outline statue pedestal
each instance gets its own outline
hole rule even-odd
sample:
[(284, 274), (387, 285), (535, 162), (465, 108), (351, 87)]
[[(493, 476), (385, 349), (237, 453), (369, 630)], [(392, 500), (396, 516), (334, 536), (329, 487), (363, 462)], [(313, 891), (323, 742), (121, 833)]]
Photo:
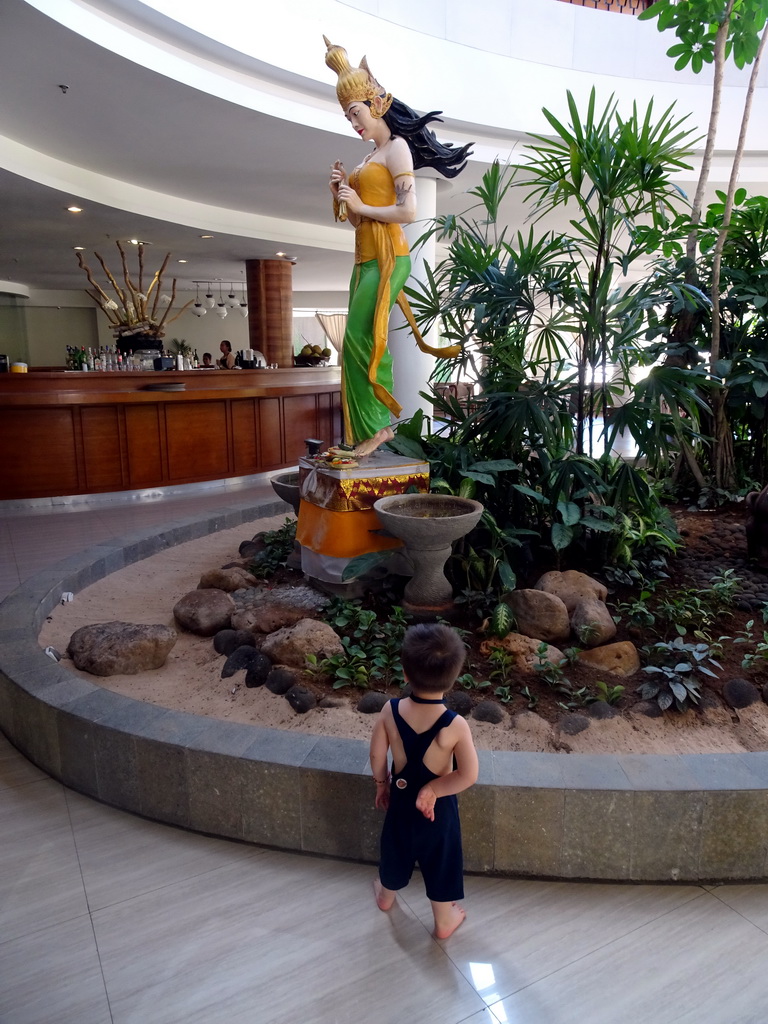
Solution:
[(299, 459), (300, 506), (298, 515), (297, 538), (301, 546), (302, 570), (310, 577), (329, 584), (342, 584), (342, 574), (350, 560), (362, 554), (402, 547), (400, 539), (380, 535), (382, 527), (372, 506), (379, 498), (415, 490), (425, 494), (429, 487), (429, 466), (427, 462), (378, 449), (350, 469), (333, 468), (307, 457)]

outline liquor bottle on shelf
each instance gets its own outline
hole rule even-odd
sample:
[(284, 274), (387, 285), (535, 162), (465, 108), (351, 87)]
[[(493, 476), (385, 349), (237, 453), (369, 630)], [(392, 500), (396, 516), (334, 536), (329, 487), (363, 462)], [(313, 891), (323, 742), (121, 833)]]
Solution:
[(81, 346), (80, 355), (80, 365), (79, 369), (82, 371), (88, 371), (89, 369), (87, 354), (84, 346)]

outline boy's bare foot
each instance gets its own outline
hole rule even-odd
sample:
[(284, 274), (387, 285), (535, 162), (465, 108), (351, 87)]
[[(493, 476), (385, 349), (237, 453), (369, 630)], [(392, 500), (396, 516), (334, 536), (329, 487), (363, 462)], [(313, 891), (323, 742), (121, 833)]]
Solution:
[(434, 934), (435, 938), (443, 940), (449, 938), (459, 927), (464, 921), (466, 917), (465, 911), (455, 903), (451, 903), (447, 909), (439, 914), (440, 919), (439, 924), (436, 916)]
[(379, 909), (385, 912), (390, 910), (394, 904), (395, 900), (395, 894), (389, 890), (385, 889), (378, 878), (373, 880), (373, 886), (376, 902)]
[(362, 441), (355, 447), (353, 454), (359, 457), (367, 456), (377, 449), (380, 445), (394, 438), (394, 431), (389, 427), (384, 427), (376, 432), (373, 437)]

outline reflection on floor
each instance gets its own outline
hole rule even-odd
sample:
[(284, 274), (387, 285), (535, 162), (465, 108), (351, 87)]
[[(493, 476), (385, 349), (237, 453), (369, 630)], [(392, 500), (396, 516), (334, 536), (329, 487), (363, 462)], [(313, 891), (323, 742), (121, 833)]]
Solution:
[[(444, 944), (430, 937), (430, 910), (417, 877), (389, 914), (380, 913), (372, 900), (371, 867), (257, 848), (192, 834), (118, 812), (72, 792), (38, 771), (0, 736), (0, 1020), (5, 1024), (397, 1024), (514, 1024), (763, 1024), (768, 1018), (768, 886), (626, 886), (467, 878), (467, 923)], [(0, 515), (0, 594), (4, 594), (33, 573), (102, 539), (222, 506), (222, 495), (209, 495), (119, 507)]]

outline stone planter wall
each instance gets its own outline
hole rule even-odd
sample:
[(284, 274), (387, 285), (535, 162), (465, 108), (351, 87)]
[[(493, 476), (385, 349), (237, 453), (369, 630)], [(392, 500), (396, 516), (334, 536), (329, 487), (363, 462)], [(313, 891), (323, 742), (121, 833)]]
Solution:
[[(161, 534), (146, 532), (123, 541), (102, 544), (34, 577), (0, 605), (0, 729), (32, 762), (73, 789), (124, 810), (202, 832), (275, 847), (375, 862), (382, 815), (375, 811), (366, 743), (255, 727), (168, 710), (122, 696), (76, 677), (44, 654), (37, 641), (40, 626), (65, 591), (76, 592), (112, 572), (173, 545), (285, 510), (281, 502), (234, 506), (219, 514), (171, 525)], [(467, 870), (480, 873), (551, 878), (633, 881), (706, 881), (768, 878), (768, 753), (666, 756), (537, 754), (481, 751), (479, 783), (460, 797)]]

